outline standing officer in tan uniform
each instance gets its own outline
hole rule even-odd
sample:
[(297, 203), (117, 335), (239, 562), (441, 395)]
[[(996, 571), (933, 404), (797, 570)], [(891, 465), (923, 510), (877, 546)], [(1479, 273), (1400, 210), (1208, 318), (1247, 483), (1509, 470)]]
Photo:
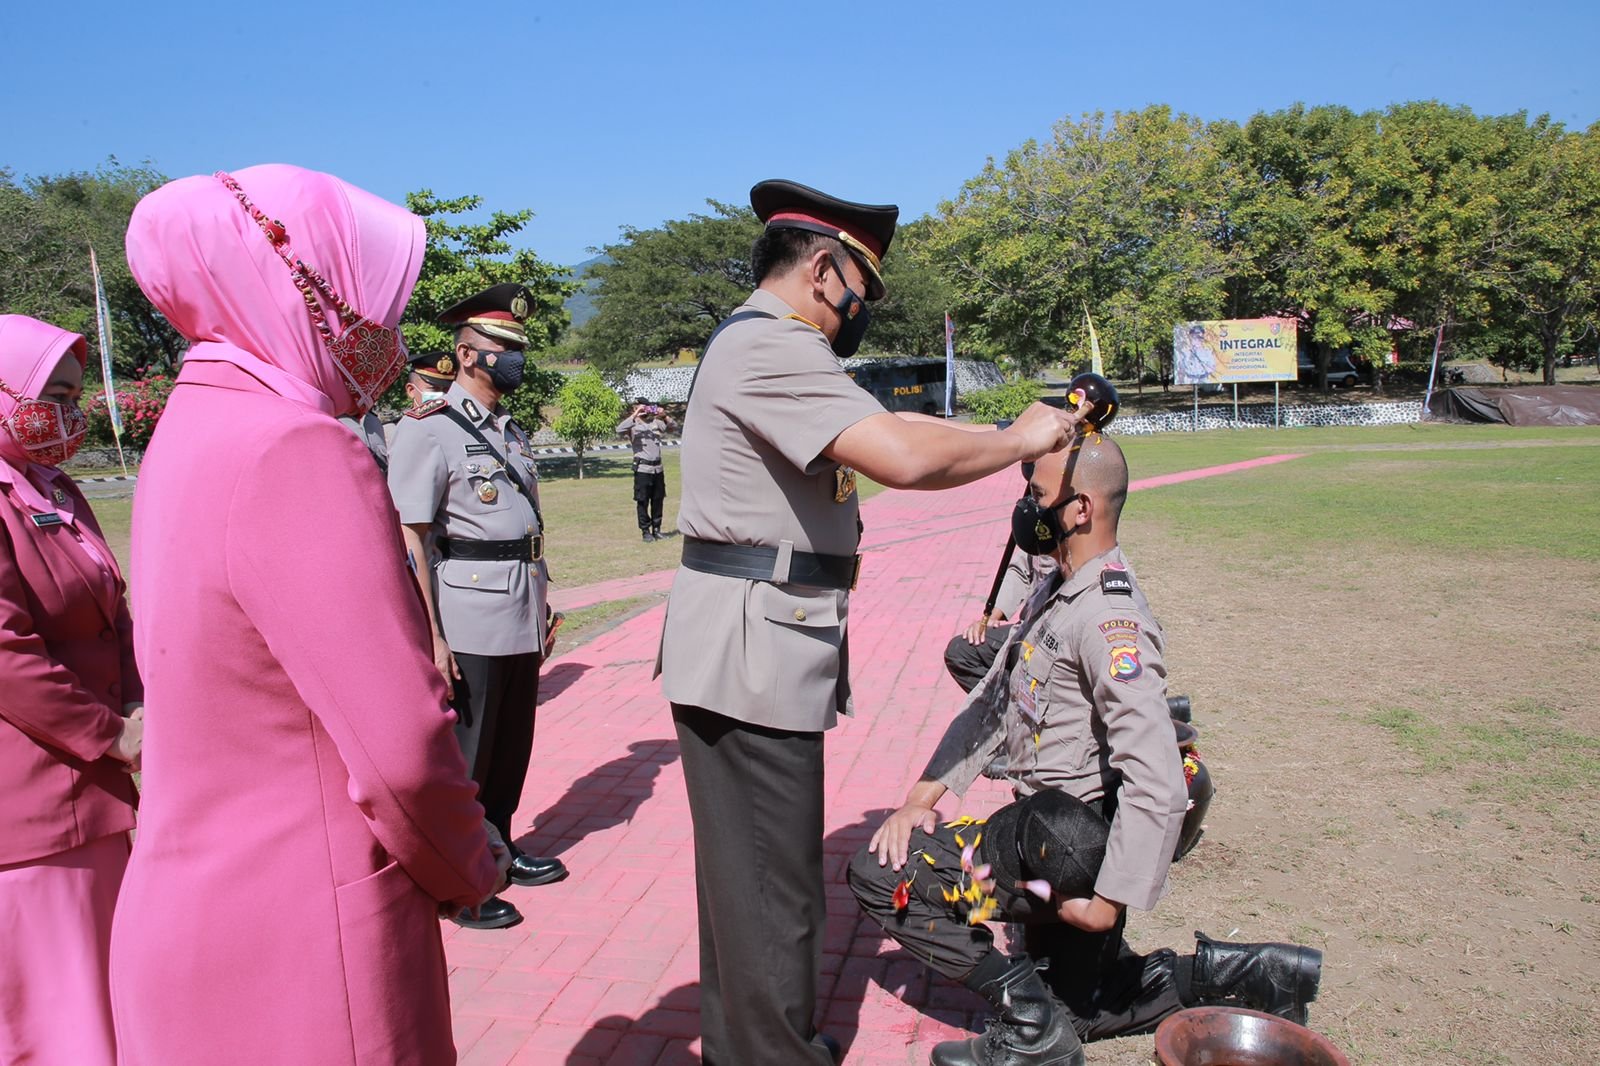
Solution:
[[(530, 302), (523, 286), (497, 285), (444, 311), (439, 321), (457, 328), (452, 360), (458, 374), (444, 396), (419, 405), (403, 418), (392, 445), (389, 483), (411, 557), (435, 563), (417, 568), (418, 583), (433, 626), (434, 652), (458, 718), (456, 731), (488, 818), (512, 850), (511, 883), (542, 885), (568, 876), (560, 860), (527, 856), (515, 845), (512, 823), (530, 760), (546, 614), (547, 571), (536, 472), (527, 436), (499, 403), (522, 382), (526, 336), (522, 323)], [(515, 924), (521, 917), (513, 905), (497, 897), (459, 922), (473, 927), (494, 928)]]
[[(1303, 1023), (1320, 976), (1320, 952), (1284, 944), (1227, 945), (1201, 938), (1195, 955), (1180, 959), (1169, 950), (1138, 957), (1122, 938), (1126, 907), (1150, 910), (1163, 895), (1189, 796), (1166, 698), (1163, 636), (1116, 540), (1128, 469), (1118, 445), (1099, 434), (1036, 463), (1028, 493), (1012, 511), (1018, 549), (1053, 558), (1061, 569), (1038, 580), (997, 659), (946, 733), (903, 806), (886, 820), (848, 868), (848, 880), (862, 906), (888, 933), (939, 972), (981, 993), (999, 1013), (983, 1038), (940, 1044), (931, 1057), (935, 1066), (1011, 1066), (1084, 1063), (1080, 1041), (1146, 1031), (1172, 1011), (1202, 1003), (1229, 1003), (1281, 1014)], [(1059, 790), (1103, 815), (1111, 824), (1090, 896), (1041, 899), (996, 873), (991, 891), (997, 917), (1026, 923), (1026, 954), (1011, 959), (995, 949), (988, 927), (967, 917), (975, 903), (958, 892), (991, 872), (1027, 867), (1035, 856), (1020, 849), (1011, 806), (984, 823), (940, 825), (933, 807), (948, 789), (962, 795), (995, 750), (1003, 745), (1009, 760), (1007, 775), (1019, 799)], [(1047, 962), (1050, 988), (1036, 971)]]
[(634, 494), (637, 520), (644, 542), (663, 539), (661, 529), (666, 488), (661, 452), (661, 439), (675, 424), (658, 406), (652, 405), (642, 396), (637, 398), (633, 410), (616, 427), (617, 434), (629, 438), (633, 456)]
[(408, 373), (404, 390), (413, 410), (431, 400), (442, 398), (454, 382), (456, 374), (454, 351), (433, 351), (414, 354), (408, 357)]
[(967, 432), (922, 416), (892, 415), (845, 374), (838, 359), (854, 354), (869, 319), (869, 302), (885, 295), (879, 264), (894, 232), (898, 208), (847, 203), (790, 181), (767, 181), (752, 189), (751, 204), (767, 227), (751, 253), (758, 290), (717, 329), (703, 355), (684, 420), (682, 499), (678, 516), (684, 555), (671, 592), (658, 663), (679, 739), (695, 834), (701, 961), (701, 1011), (704, 1057), (709, 1066), (791, 1066), (829, 1063), (838, 1046), (813, 1028), (825, 901), (822, 882), (823, 732), (850, 709), (847, 642), (848, 593), (855, 581), (860, 527), (854, 470), (902, 489), (960, 485), (1064, 445), (1077, 417), (1037, 403), (1007, 430)]

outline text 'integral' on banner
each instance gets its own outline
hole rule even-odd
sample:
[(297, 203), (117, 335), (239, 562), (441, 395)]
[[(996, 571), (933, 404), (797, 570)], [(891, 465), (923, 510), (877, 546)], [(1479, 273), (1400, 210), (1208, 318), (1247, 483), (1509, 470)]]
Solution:
[(1174, 380), (1176, 384), (1232, 384), (1294, 380), (1297, 374), (1297, 323), (1290, 318), (1263, 318), (1243, 320), (1218, 320), (1181, 323), (1173, 328)]

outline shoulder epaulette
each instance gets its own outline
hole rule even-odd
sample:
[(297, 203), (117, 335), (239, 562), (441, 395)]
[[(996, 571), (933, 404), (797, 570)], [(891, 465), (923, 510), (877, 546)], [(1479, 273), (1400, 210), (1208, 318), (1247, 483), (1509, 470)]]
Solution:
[(448, 400), (444, 398), (434, 398), (406, 413), (406, 417), (420, 419), (444, 409), (448, 406)]
[(1133, 585), (1130, 575), (1124, 567), (1113, 565), (1108, 565), (1101, 572), (1101, 586), (1103, 594), (1117, 594), (1131, 596), (1133, 591)]

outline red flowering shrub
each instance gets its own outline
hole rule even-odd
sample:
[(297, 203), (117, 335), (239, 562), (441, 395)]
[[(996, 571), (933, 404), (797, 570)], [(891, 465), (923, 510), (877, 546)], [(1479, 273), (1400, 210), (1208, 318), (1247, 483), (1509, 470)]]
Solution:
[[(124, 446), (139, 449), (146, 447), (174, 384), (171, 378), (161, 373), (143, 379), (120, 383), (116, 391), (118, 406), (121, 414)], [(85, 408), (89, 427), (88, 442), (110, 447), (114, 442), (103, 390), (97, 389)]]

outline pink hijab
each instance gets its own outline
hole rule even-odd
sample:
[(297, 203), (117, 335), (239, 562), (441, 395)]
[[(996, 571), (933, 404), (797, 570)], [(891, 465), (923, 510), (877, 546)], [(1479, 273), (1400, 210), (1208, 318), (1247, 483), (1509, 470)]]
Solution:
[[(63, 356), (71, 352), (82, 367), (87, 365), (87, 345), (84, 337), (30, 317), (0, 314), (0, 380), (23, 397), (36, 398)], [(72, 521), (70, 503), (61, 507), (46, 497), (58, 480), (69, 481), (70, 477), (58, 469), (31, 462), (27, 453), (9, 432), (0, 429), (0, 483), (10, 484), (21, 502), (36, 513), (59, 512), (66, 521)], [(0, 421), (9, 418), (16, 410), (17, 402), (0, 390)]]
[[(204, 379), (207, 364), (228, 363), (238, 367), (281, 395), (334, 416), (354, 410), (355, 401), (315, 328), (292, 274), (255, 221), (215, 176), (179, 178), (144, 197), (133, 212), (126, 240), (128, 262), (135, 279), (151, 302), (193, 346), (187, 351), (179, 381)], [(396, 327), (421, 270), (425, 243), (425, 224), (410, 212), (328, 174), (281, 164), (265, 164), (231, 173), (260, 211), (284, 225), (295, 253), (329, 282), (338, 295), (358, 313), (391, 328)]]

